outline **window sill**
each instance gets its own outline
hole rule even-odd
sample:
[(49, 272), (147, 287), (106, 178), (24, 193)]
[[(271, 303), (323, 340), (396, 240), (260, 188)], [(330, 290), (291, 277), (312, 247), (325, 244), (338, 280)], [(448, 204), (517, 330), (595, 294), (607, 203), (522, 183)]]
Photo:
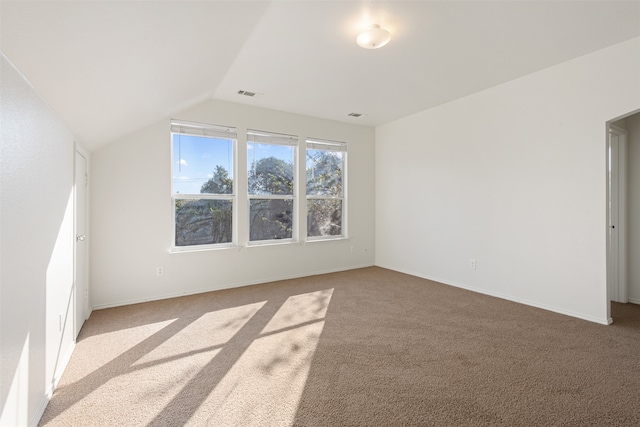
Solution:
[(300, 246), (303, 244), (299, 241), (293, 240), (284, 240), (286, 241), (278, 240), (268, 240), (270, 241), (250, 242), (244, 247), (250, 249), (262, 247), (283, 246), (288, 246), (295, 245)]
[(260, 242), (249, 243), (243, 246), (233, 245), (207, 246), (203, 247), (174, 247), (169, 250), (169, 254), (192, 253), (196, 252), (219, 251), (232, 250), (241, 251), (246, 249), (251, 250), (258, 248), (281, 246), (279, 247), (292, 246), (304, 246), (309, 244), (327, 243), (352, 240), (347, 236), (340, 236), (342, 237), (320, 238), (316, 238), (304, 241), (297, 241), (293, 240), (281, 241), (276, 240)]
[(241, 250), (243, 247), (239, 246), (228, 244), (230, 245), (211, 246), (209, 245), (200, 247), (196, 246), (180, 247), (172, 247), (169, 251), (170, 254), (190, 253), (197, 252), (213, 251), (230, 250)]
[(324, 242), (328, 242), (347, 241), (352, 239), (348, 236), (337, 236), (337, 237), (315, 238), (309, 239), (304, 242), (304, 244), (312, 244)]

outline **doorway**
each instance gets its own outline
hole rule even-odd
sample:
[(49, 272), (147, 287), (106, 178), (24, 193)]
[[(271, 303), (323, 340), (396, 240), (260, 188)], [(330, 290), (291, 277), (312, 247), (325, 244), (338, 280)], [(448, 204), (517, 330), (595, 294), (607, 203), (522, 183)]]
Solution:
[(89, 314), (88, 281), (88, 223), (87, 219), (88, 215), (87, 202), (88, 189), (87, 156), (76, 150), (75, 157), (75, 188), (74, 199), (75, 221), (74, 277), (75, 289), (75, 312), (74, 339), (76, 339), (83, 325)]
[(619, 311), (624, 306), (613, 303), (629, 303), (640, 304), (640, 263), (636, 262), (640, 257), (640, 109), (607, 122), (607, 246), (606, 252), (607, 282), (607, 305), (609, 321), (612, 322), (612, 307)]
[(626, 222), (627, 182), (627, 131), (621, 127), (610, 123), (608, 131), (608, 175), (607, 179), (608, 197), (608, 216), (607, 255), (608, 262), (607, 274), (609, 301), (628, 303), (626, 268), (626, 240), (627, 226)]

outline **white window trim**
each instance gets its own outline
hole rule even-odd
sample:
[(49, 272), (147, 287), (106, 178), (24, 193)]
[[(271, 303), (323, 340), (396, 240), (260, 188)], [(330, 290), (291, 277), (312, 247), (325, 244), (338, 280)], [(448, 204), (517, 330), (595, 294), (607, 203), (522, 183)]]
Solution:
[[(348, 230), (348, 163), (347, 143), (342, 142), (247, 129), (172, 119), (170, 123), (171, 170), (170, 179), (172, 219), (170, 253), (184, 253), (217, 250), (239, 250), (278, 246), (284, 247), (293, 245), (301, 246), (323, 242), (327, 243), (351, 239)], [(233, 194), (193, 194), (173, 193), (173, 172), (174, 168), (173, 135), (179, 133), (190, 135), (232, 139), (232, 164)], [(232, 204), (232, 241), (224, 243), (183, 246), (176, 246), (175, 236), (176, 230), (175, 203), (177, 199), (192, 199), (229, 200)], [(294, 147), (294, 187), (291, 195), (265, 195), (249, 194), (248, 189), (247, 151), (250, 143), (278, 145), (286, 145)], [(250, 240), (250, 201), (257, 199), (293, 200), (293, 212), (292, 237), (284, 239)], [(323, 150), (343, 153), (342, 196), (306, 195), (306, 150)], [(342, 216), (341, 235), (333, 236), (307, 236), (307, 204), (307, 200), (342, 200)]]
[[(305, 198), (304, 207), (305, 219), (307, 214), (307, 200), (328, 200), (333, 199), (342, 201), (342, 215), (341, 234), (338, 236), (308, 236), (307, 226), (305, 222), (305, 242), (312, 243), (325, 241), (349, 240), (350, 236), (348, 232), (348, 156), (347, 143), (338, 141), (326, 140), (314, 138), (306, 138), (305, 155), (305, 187), (304, 194)], [(343, 157), (342, 196), (328, 196), (306, 195), (306, 150), (321, 150), (337, 152), (343, 152)]]
[(312, 237), (308, 237), (305, 243), (306, 244), (312, 244), (320, 242), (330, 242), (334, 241), (351, 240), (351, 237), (347, 236), (314, 236)]
[[(300, 211), (298, 194), (299, 182), (299, 164), (300, 140), (299, 136), (257, 130), (251, 129), (247, 129), (246, 149), (248, 152), (249, 144), (272, 145), (280, 145), (293, 147), (293, 187), (291, 195), (269, 195), (249, 194), (248, 184), (246, 189), (247, 197), (247, 213), (246, 217), (247, 231), (247, 240), (246, 247), (266, 246), (290, 244), (299, 242), (299, 225)], [(250, 219), (250, 204), (251, 200), (293, 200), (292, 217), (292, 237), (284, 239), (251, 240)], [(249, 171), (247, 167), (247, 180)]]
[[(238, 128), (210, 124), (170, 119), (170, 135), (169, 140), (171, 165), (169, 178), (170, 178), (172, 220), (170, 253), (179, 253), (221, 249), (238, 248), (238, 229), (237, 225), (238, 195), (238, 158), (237, 154), (238, 148)], [(190, 135), (228, 139), (232, 141), (232, 166), (233, 194), (194, 194), (174, 193), (173, 184), (174, 159), (173, 150), (173, 135), (180, 133)], [(197, 200), (201, 199), (222, 200), (230, 200), (232, 204), (232, 241), (228, 242), (212, 244), (180, 246), (176, 245), (176, 217), (175, 204), (177, 199)]]

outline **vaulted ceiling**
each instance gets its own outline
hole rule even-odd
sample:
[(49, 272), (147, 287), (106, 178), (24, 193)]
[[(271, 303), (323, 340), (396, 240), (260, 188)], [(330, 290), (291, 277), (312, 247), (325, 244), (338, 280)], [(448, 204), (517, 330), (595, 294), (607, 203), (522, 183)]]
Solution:
[[(0, 44), (2, 51), (31, 82), (87, 148), (91, 150), (206, 99), (217, 99), (370, 126), (382, 124), (456, 99), (640, 35), (640, 1), (628, 1), (210, 1), (0, 1)], [(364, 50), (354, 42), (361, 28), (375, 22), (392, 32), (392, 42), (379, 50)], [(238, 96), (239, 89), (259, 93), (254, 97)], [(359, 118), (348, 117), (350, 112), (365, 114)]]

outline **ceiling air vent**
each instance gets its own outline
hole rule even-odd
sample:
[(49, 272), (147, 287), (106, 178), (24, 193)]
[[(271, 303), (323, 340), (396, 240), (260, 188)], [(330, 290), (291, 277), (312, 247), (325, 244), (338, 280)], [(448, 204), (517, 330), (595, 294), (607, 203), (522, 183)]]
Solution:
[(242, 90), (238, 90), (237, 94), (252, 97), (253, 97), (257, 94), (254, 92), (253, 92)]
[(353, 113), (349, 113), (348, 116), (358, 118), (362, 116), (363, 115), (362, 113), (358, 113), (352, 112)]

